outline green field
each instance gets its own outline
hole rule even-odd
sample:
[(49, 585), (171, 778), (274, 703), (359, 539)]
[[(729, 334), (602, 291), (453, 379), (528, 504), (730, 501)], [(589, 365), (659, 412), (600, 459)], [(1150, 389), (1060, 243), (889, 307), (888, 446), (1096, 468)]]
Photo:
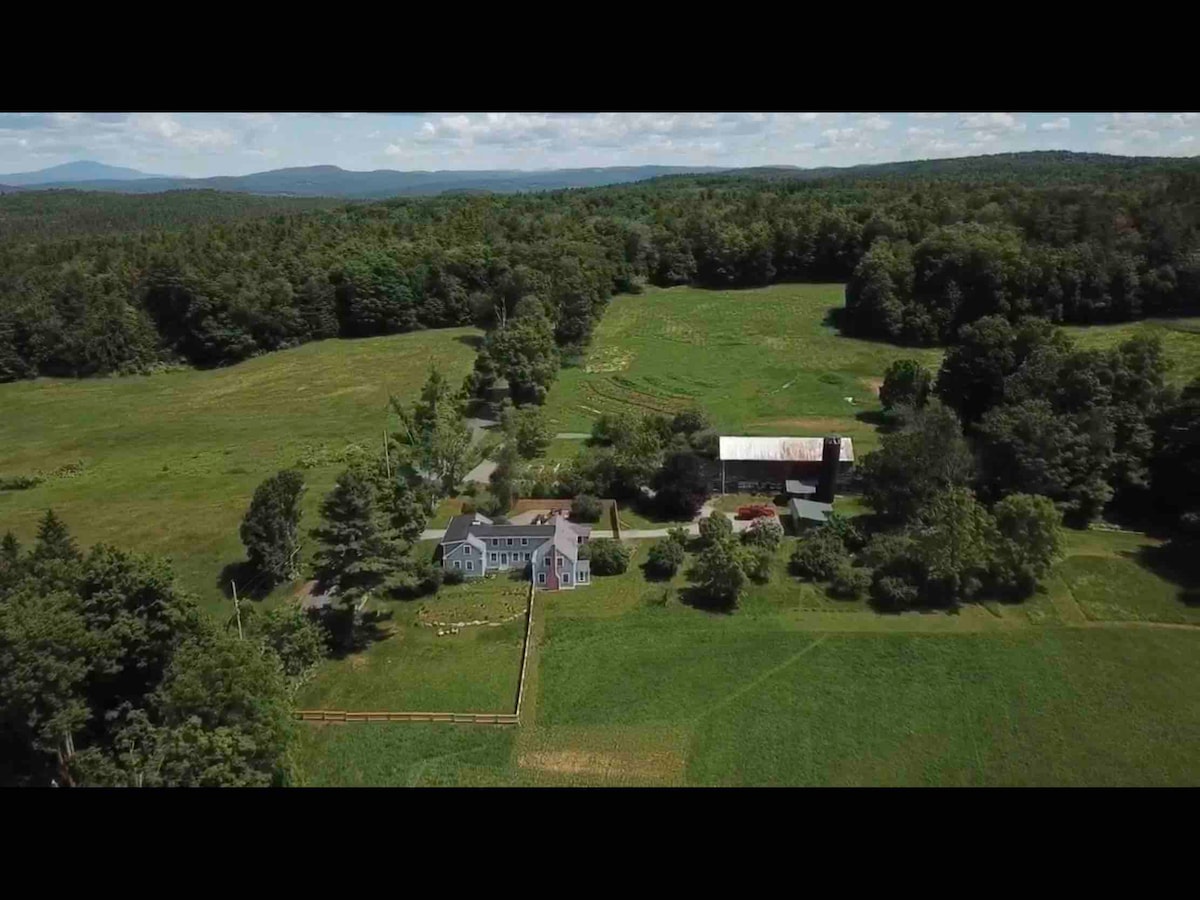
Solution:
[[(535, 702), (519, 729), (426, 725), (306, 726), (297, 757), (301, 784), (456, 785), (1155, 785), (1200, 783), (1200, 708), (1191, 700), (1200, 693), (1199, 631), (1170, 624), (1190, 615), (1186, 590), (1145, 563), (1158, 542), (1135, 534), (1071, 531), (1067, 550), (1046, 591), (1022, 604), (966, 607), (957, 613), (874, 614), (863, 603), (834, 600), (786, 575), (787, 541), (769, 584), (751, 587), (734, 615), (709, 614), (683, 603), (684, 577), (647, 583), (640, 570), (648, 542), (638, 542), (630, 570), (570, 593), (540, 596)], [(1107, 581), (1134, 587), (1139, 602), (1133, 622), (1093, 619), (1094, 586), (1076, 574), (1103, 559)]]
[(1075, 326), (1065, 328), (1079, 347), (1091, 349), (1106, 349), (1138, 335), (1156, 336), (1161, 338), (1166, 356), (1173, 363), (1167, 377), (1169, 381), (1176, 384), (1184, 384), (1200, 375), (1200, 318), (1182, 318), (1178, 319), (1154, 319), (1111, 325), (1081, 327)]
[[(296, 698), (301, 708), (364, 711), (491, 712), (511, 713), (515, 706), (529, 584), (500, 576), (443, 588), (434, 596), (408, 601), (374, 601), (370, 610), (384, 614), (380, 638), (362, 652), (323, 662)], [(465, 626), (452, 633), (444, 624), (485, 621), (497, 624)]]
[(473, 365), (475, 329), (452, 329), (359, 340), (330, 340), (264, 356), (232, 367), (205, 371), (180, 370), (144, 376), (82, 380), (47, 379), (0, 385), (0, 476), (46, 473), (82, 461), (82, 472), (72, 477), (53, 478), (29, 490), (0, 492), (0, 531), (12, 528), (25, 543), (33, 539), (38, 518), (51, 506), (64, 518), (82, 546), (105, 540), (122, 547), (171, 557), (180, 580), (210, 609), (222, 601), (217, 579), (224, 568), (245, 558), (237, 529), (255, 488), (263, 478), (308, 456), (320, 464), (307, 470), (303, 528), (316, 526), (319, 501), (343, 466), (332, 455), (357, 441), (374, 450), (381, 443), (388, 393), (414, 396), (435, 361), (455, 384)]
[(638, 296), (619, 296), (611, 302), (581, 365), (563, 370), (548, 399), (547, 415), (556, 431), (587, 431), (600, 412), (627, 409), (669, 413), (693, 404), (703, 406), (723, 433), (772, 434), (818, 433), (835, 430), (872, 444), (874, 429), (855, 415), (878, 408), (876, 388), (887, 366), (896, 358), (913, 356), (936, 368), (942, 351), (905, 348), (841, 337), (828, 321), (829, 312), (844, 305), (844, 286), (787, 284), (752, 290), (712, 291), (688, 288), (650, 289)]

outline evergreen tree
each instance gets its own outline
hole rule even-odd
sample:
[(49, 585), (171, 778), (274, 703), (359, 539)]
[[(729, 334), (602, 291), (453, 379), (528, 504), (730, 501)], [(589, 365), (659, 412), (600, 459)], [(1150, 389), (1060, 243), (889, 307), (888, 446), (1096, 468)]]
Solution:
[(343, 472), (338, 478), (334, 488), (323, 500), (321, 506), (322, 525), (312, 533), (322, 545), (317, 555), (322, 581), (337, 586), (344, 604), (352, 608), (363, 596), (383, 587), (399, 563), (402, 550), (395, 532), (388, 521), (388, 511), (379, 507), (375, 479), (361, 467), (354, 467)]
[(254, 570), (270, 584), (295, 578), (297, 571), (296, 560), (300, 550), (299, 524), (302, 510), (300, 504), (305, 488), (300, 472), (286, 470), (266, 479), (256, 489), (250, 506), (241, 525), (240, 536), (247, 549), (248, 558)]
[(81, 555), (65, 523), (56, 515), (52, 509), (48, 509), (39, 523), (36, 541), (31, 555), (36, 562), (44, 562), (53, 560), (69, 562), (81, 560)]

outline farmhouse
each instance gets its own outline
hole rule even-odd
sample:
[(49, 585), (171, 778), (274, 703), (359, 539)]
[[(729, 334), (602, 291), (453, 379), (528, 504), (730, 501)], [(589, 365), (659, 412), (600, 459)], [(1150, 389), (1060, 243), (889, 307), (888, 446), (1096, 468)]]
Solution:
[(571, 523), (562, 515), (551, 516), (549, 522), (526, 525), (497, 525), (478, 513), (457, 516), (452, 519), (440, 544), (442, 566), (445, 571), (458, 571), (468, 578), (478, 578), (490, 573), (528, 567), (537, 586), (544, 590), (570, 589), (590, 583), (590, 561), (582, 551), (589, 538), (592, 526)]
[(775, 437), (719, 436), (720, 492), (777, 490), (782, 491), (788, 482), (793, 482), (793, 494), (807, 493), (803, 485), (815, 485), (815, 500), (831, 504), (838, 477), (849, 474), (855, 462), (851, 438), (827, 437)]

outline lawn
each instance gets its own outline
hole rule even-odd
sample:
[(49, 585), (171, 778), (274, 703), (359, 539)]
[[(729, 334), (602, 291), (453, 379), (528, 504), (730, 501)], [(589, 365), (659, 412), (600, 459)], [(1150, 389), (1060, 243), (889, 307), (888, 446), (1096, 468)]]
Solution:
[[(500, 576), (441, 588), (435, 596), (408, 601), (375, 601), (370, 608), (384, 615), (380, 637), (361, 652), (322, 662), (313, 679), (301, 689), (296, 702), (300, 708), (360, 711), (483, 712), (512, 712), (515, 704), (525, 623), (528, 584)], [(451, 624), (483, 621), (496, 624), (462, 626), (452, 633)]]
[(874, 429), (855, 415), (879, 408), (875, 390), (888, 364), (898, 357), (916, 357), (932, 367), (939, 365), (942, 351), (905, 348), (841, 337), (827, 320), (830, 310), (844, 306), (844, 286), (788, 284), (753, 290), (711, 291), (689, 288), (649, 289), (642, 295), (613, 298), (580, 367), (563, 369), (548, 399), (547, 414), (555, 432), (589, 431), (594, 418), (605, 410), (650, 410), (669, 413), (696, 403), (707, 410), (723, 433), (774, 434), (837, 432), (854, 437), (859, 455), (875, 444)]
[[(694, 784), (807, 785), (1194, 784), (1200, 781), (1200, 707), (1185, 700), (1200, 691), (1200, 667), (1195, 660), (1195, 634), (1166, 631), (1031, 629), (1011, 633), (936, 635), (785, 632), (717, 619), (668, 622), (669, 611), (611, 621), (553, 618), (546, 627), (538, 728), (578, 730), (559, 750), (583, 752), (607, 729), (635, 729), (664, 736), (657, 757), (663, 778)], [(583, 781), (604, 781), (601, 771), (583, 772)]]
[[(1137, 622), (1192, 622), (1176, 572), (1153, 539), (1125, 532), (1070, 531), (1066, 551), (1045, 592), (1016, 605), (971, 605), (956, 613), (875, 614), (864, 602), (836, 600), (785, 572), (793, 540), (783, 542), (769, 583), (750, 586), (733, 614), (710, 613), (687, 604), (684, 572), (665, 582), (647, 581), (641, 568), (651, 541), (636, 541), (629, 571), (619, 576), (597, 576), (587, 588), (539, 596), (541, 623), (533, 714), (515, 730), (426, 725), (354, 725), (306, 729), (298, 760), (306, 784), (587, 785), (1159, 785), (1200, 784), (1200, 708), (1191, 700), (1200, 692), (1199, 631), (1138, 626)], [(1103, 582), (1085, 580), (1095, 559), (1106, 562)], [(1086, 615), (1061, 615), (1074, 594)], [(1124, 598), (1118, 610), (1099, 606), (1108, 595)], [(1101, 621), (1119, 614), (1134, 625)]]
[(475, 329), (463, 328), (358, 340), (329, 340), (267, 355), (230, 367), (205, 371), (186, 369), (145, 376), (80, 380), (47, 379), (0, 385), (0, 476), (49, 472), (82, 461), (82, 471), (72, 477), (53, 478), (29, 490), (0, 492), (0, 531), (11, 528), (25, 543), (33, 540), (38, 519), (51, 506), (65, 519), (81, 546), (105, 540), (122, 547), (172, 557), (179, 579), (211, 610), (221, 604), (220, 572), (245, 557), (237, 530), (255, 488), (263, 478), (307, 458), (303, 529), (315, 526), (319, 503), (343, 465), (338, 454), (355, 442), (373, 452), (380, 444), (388, 395), (414, 396), (433, 362), (441, 366), (453, 384), (467, 374), (473, 362)]

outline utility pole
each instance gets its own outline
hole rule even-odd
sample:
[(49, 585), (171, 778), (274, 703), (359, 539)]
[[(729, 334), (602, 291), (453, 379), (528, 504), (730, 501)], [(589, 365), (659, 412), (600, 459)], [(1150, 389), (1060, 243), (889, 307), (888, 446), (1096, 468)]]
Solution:
[(235, 606), (235, 613), (240, 640), (244, 640), (244, 638), (240, 616), (240, 605), (236, 590), (236, 583), (231, 580), (231, 585), (233, 594), (233, 598)]

